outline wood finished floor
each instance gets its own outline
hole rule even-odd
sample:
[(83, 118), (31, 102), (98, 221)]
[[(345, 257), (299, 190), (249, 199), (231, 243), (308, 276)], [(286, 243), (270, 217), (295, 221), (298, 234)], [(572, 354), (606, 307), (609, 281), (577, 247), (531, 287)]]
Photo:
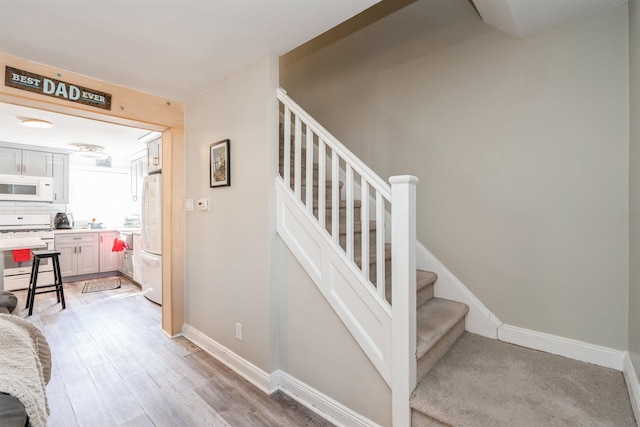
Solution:
[(67, 309), (62, 311), (53, 294), (36, 295), (34, 314), (30, 317), (24, 307), (27, 291), (16, 291), (20, 306), (16, 314), (35, 323), (48, 339), (52, 352), (52, 378), (46, 389), (50, 410), (49, 427), (68, 426), (90, 427), (117, 426), (137, 427), (158, 426), (332, 426), (328, 422), (281, 392), (268, 396), (183, 337), (170, 339), (160, 330), (161, 308), (144, 298), (138, 286), (122, 278), (121, 289), (82, 294), (83, 282), (64, 283)]

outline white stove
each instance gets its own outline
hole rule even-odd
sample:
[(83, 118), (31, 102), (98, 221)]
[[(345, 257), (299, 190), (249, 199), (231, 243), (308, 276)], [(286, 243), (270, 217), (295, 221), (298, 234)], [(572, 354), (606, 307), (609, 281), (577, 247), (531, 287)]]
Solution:
[[(28, 288), (32, 264), (32, 260), (21, 261), (16, 251), (22, 249), (54, 249), (54, 233), (51, 227), (51, 217), (47, 214), (30, 214), (26, 215), (8, 214), (0, 214), (0, 267), (2, 271), (2, 289), (9, 291)], [(40, 264), (38, 283), (42, 284), (53, 283), (53, 274), (50, 259), (43, 259)]]

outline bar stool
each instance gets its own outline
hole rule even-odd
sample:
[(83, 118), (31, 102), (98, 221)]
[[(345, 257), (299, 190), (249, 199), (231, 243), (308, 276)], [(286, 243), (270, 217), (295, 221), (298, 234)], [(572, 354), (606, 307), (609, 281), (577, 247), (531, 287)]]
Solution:
[[(59, 258), (60, 252), (55, 250), (33, 250), (32, 253), (34, 257), (33, 260), (28, 291), (26, 307), (24, 307), (29, 309), (29, 315), (32, 315), (34, 303), (34, 298), (36, 294), (41, 294), (45, 293), (56, 292), (57, 302), (62, 304), (62, 309), (65, 309), (65, 303), (61, 273), (60, 274)], [(38, 273), (41, 259), (51, 258), (52, 262), (54, 277), (54, 284), (39, 287), (39, 289), (53, 288), (54, 289), (36, 291), (37, 285)]]

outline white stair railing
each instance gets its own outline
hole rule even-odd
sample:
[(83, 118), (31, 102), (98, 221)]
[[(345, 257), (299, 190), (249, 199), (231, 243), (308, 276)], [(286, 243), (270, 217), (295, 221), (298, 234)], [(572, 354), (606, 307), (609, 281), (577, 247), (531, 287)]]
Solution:
[[(410, 424), (409, 396), (416, 383), (416, 217), (415, 189), (418, 178), (410, 176), (391, 177), (391, 186), (376, 174), (288, 96), (283, 89), (278, 89), (277, 96), (280, 103), (281, 125), (281, 157), (283, 161), (277, 181), (278, 205), (278, 231), (392, 389), (393, 426), (406, 426)], [(386, 288), (385, 278), (391, 276), (391, 289)], [(344, 215), (340, 214), (340, 206), (344, 206)]]

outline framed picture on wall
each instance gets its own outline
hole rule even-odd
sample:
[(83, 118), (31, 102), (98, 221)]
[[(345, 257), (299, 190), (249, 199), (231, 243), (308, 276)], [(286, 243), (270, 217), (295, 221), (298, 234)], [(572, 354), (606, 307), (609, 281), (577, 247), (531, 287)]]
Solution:
[(210, 187), (230, 186), (230, 139), (226, 139), (210, 145)]

